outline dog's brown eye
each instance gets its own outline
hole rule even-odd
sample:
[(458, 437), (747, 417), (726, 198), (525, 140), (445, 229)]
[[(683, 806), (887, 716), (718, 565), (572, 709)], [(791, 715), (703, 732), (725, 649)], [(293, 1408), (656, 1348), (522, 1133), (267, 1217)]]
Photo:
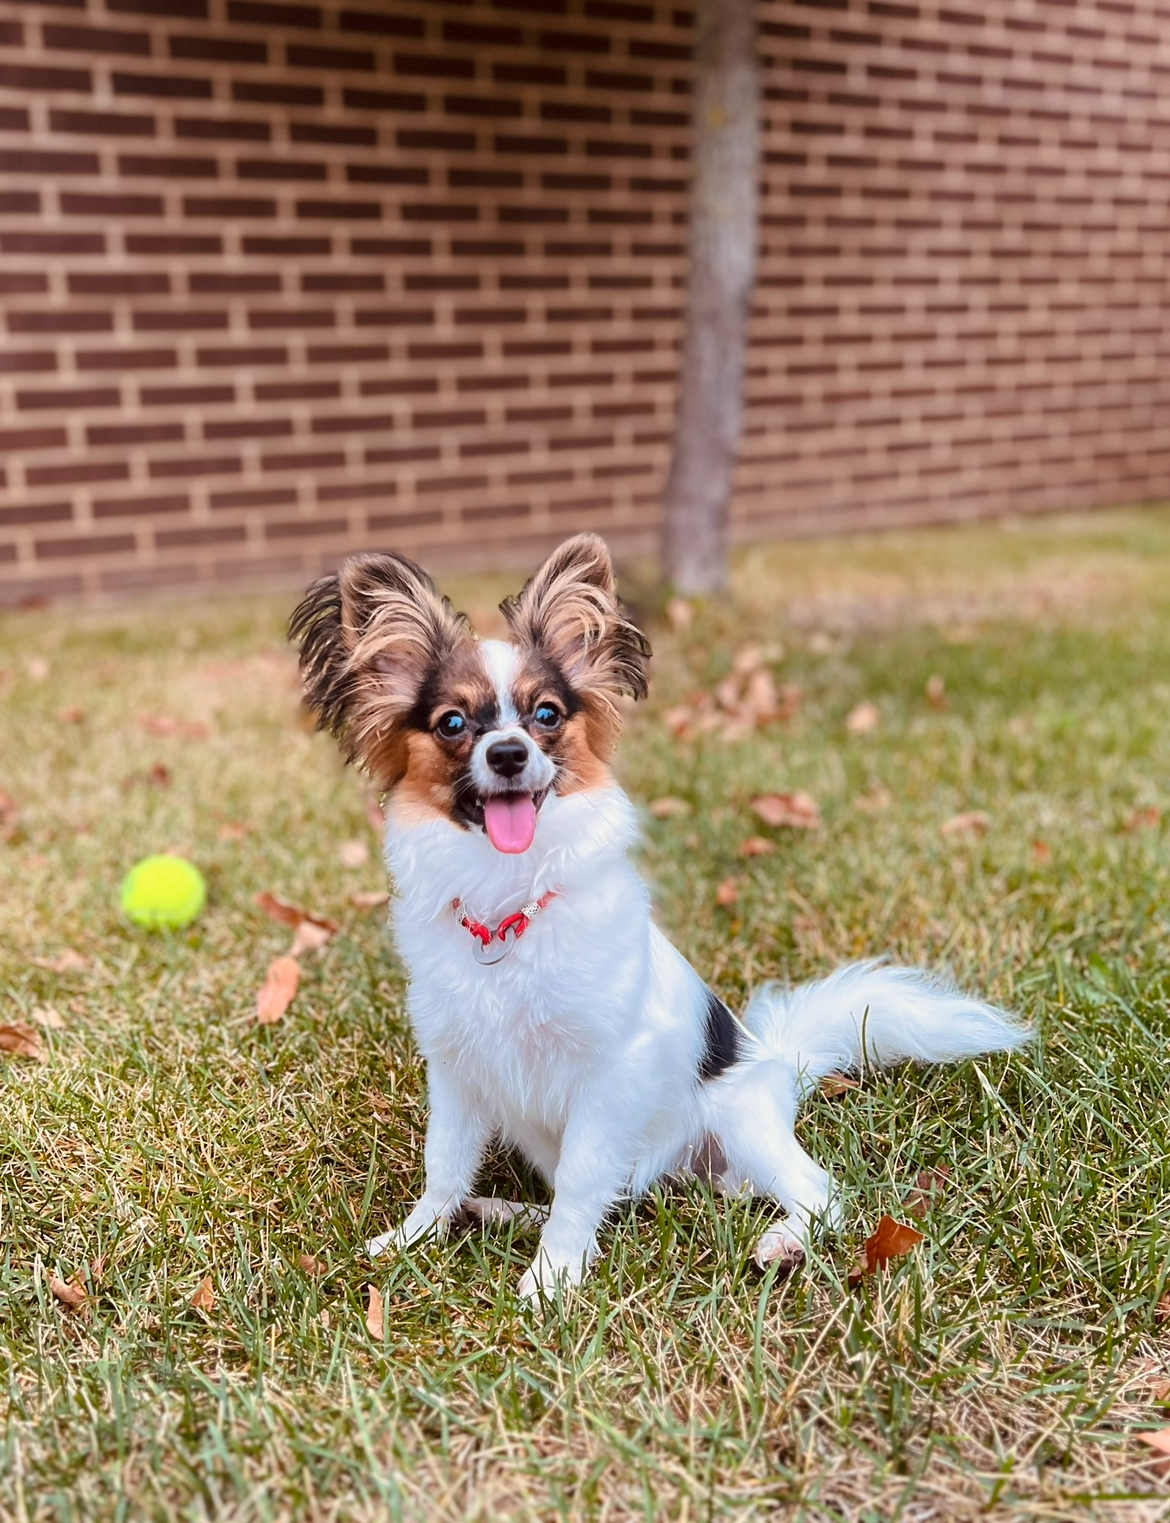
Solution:
[(533, 716), (534, 723), (544, 729), (554, 729), (561, 723), (562, 717), (560, 710), (550, 703), (542, 703), (535, 710)]
[(460, 738), (466, 729), (466, 722), (463, 716), (457, 711), (452, 710), (441, 716), (435, 727), (436, 731), (442, 738), (451, 740)]

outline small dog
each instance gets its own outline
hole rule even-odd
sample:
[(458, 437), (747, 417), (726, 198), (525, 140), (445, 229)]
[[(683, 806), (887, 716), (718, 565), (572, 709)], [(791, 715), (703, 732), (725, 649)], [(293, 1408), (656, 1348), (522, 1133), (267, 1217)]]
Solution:
[[(536, 1258), (519, 1283), (524, 1298), (579, 1281), (598, 1253), (597, 1233), (609, 1209), (663, 1177), (703, 1169), (721, 1188), (772, 1196), (788, 1214), (756, 1244), (760, 1264), (799, 1262), (815, 1218), (833, 1225), (840, 1213), (826, 1174), (799, 1145), (793, 1131), (798, 1102), (820, 1075), (869, 1063), (948, 1060), (1018, 1046), (1026, 1035), (1000, 1012), (909, 970), (864, 962), (788, 992), (765, 986), (750, 1002), (740, 1023), (652, 922), (648, 890), (627, 857), (636, 835), (636, 813), (609, 768), (621, 725), (618, 698), (646, 696), (649, 644), (619, 605), (605, 542), (586, 533), (561, 544), (517, 596), (501, 605), (512, 639), (480, 641), (420, 568), (394, 553), (356, 555), (312, 586), (292, 617), (308, 706), (389, 796), (384, 850), (397, 890), (392, 922), (409, 977), (408, 1011), (427, 1066), (430, 1108), (423, 1193), (398, 1230), (370, 1242), (372, 1254), (444, 1231), (457, 1216), (486, 1222), (526, 1217), (544, 1222)], [(547, 1213), (471, 1194), (484, 1152), (494, 1136), (517, 1148), (549, 1182), (554, 1197)]]

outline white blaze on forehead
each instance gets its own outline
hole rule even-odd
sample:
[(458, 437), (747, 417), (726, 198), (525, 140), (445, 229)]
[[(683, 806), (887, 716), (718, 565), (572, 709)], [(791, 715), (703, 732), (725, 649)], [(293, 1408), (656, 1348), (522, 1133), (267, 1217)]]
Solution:
[(499, 729), (519, 723), (519, 716), (513, 696), (512, 689), (518, 668), (518, 657), (515, 647), (506, 642), (497, 640), (482, 641), (481, 650), (485, 664), (496, 691)]

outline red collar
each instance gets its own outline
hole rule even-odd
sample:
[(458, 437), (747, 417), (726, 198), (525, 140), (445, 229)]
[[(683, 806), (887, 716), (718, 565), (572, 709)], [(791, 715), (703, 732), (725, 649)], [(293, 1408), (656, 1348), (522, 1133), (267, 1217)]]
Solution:
[(477, 960), (486, 965), (494, 964), (507, 955), (527, 929), (531, 922), (559, 893), (553, 888), (539, 898), (526, 903), (516, 912), (506, 917), (494, 930), (463, 913), (461, 899), (452, 900), (452, 908), (460, 925), (467, 929), (473, 939), (473, 952)]

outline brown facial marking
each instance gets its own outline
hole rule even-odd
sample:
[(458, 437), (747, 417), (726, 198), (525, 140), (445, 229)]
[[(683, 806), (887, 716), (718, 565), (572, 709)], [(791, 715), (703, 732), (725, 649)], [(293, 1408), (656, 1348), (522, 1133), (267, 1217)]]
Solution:
[(300, 643), (300, 663), (306, 703), (317, 714), (319, 727), (331, 730), (339, 739), (348, 760), (360, 763), (380, 787), (388, 790), (400, 780), (409, 763), (407, 735), (412, 714), (430, 673), (456, 668), (475, 643), (465, 616), (455, 612), (423, 571), (405, 558), (387, 553), (351, 556), (335, 574), (315, 582), (291, 617), (289, 634)]

